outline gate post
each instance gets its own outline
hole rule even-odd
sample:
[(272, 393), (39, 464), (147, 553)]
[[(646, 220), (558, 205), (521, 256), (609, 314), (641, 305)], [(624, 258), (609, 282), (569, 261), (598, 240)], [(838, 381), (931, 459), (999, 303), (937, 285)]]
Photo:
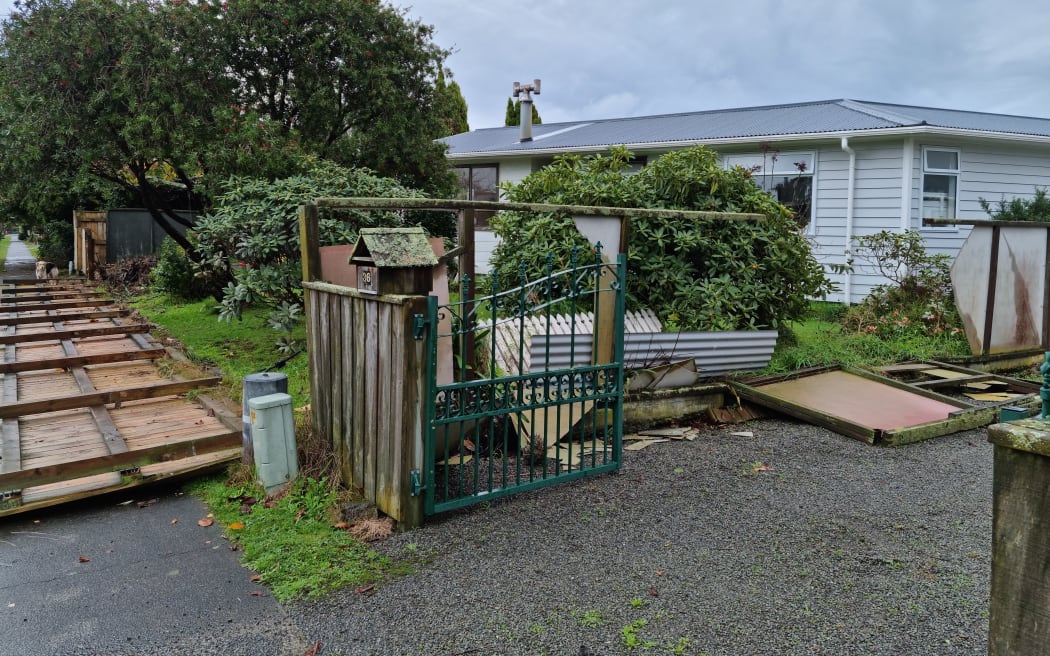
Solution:
[(1003, 424), (988, 427), (988, 439), (994, 445), (993, 540), (989, 626), (989, 655), (1040, 654), (1046, 652), (1046, 637), (1050, 627), (1050, 582), (1045, 575), (1046, 564), (1050, 559), (1050, 422), (1032, 418)]

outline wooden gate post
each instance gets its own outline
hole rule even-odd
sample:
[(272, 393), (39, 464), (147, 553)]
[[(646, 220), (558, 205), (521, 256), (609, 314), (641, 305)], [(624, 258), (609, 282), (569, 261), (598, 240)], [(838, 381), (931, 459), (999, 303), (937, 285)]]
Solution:
[(1047, 637), (1050, 633), (1050, 579), (1047, 575), (1047, 564), (1050, 560), (1050, 422), (1032, 418), (1004, 424), (996, 424), (988, 428), (989, 441), (994, 445), (993, 542), (989, 628), (989, 656), (1014, 656), (1044, 654), (1047, 649)]

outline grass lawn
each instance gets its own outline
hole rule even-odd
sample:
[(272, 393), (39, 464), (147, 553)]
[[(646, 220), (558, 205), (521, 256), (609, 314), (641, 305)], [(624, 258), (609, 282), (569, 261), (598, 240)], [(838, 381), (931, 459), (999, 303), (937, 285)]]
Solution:
[(11, 243), (11, 236), (6, 234), (0, 239), (0, 272), (4, 272), (4, 265), (9, 247)]
[[(243, 377), (248, 374), (269, 371), (288, 374), (288, 393), (292, 396), (294, 408), (309, 404), (309, 384), (306, 352), (294, 357), (278, 370), (272, 366), (286, 356), (275, 349), (275, 344), (281, 334), (267, 324), (267, 310), (252, 308), (245, 312), (242, 319), (229, 322), (219, 321), (215, 301), (211, 299), (197, 302), (182, 302), (161, 294), (147, 294), (132, 301), (131, 306), (152, 322), (161, 326), (163, 330), (154, 332), (159, 337), (174, 336), (181, 344), (181, 349), (197, 364), (213, 367), (222, 371), (224, 392), (232, 399), (240, 403)], [(300, 325), (292, 335), (305, 347), (305, 325)]]
[(844, 329), (838, 320), (843, 306), (826, 303), (814, 303), (809, 317), (805, 321), (789, 323), (787, 332), (783, 330), (769, 368), (770, 373), (783, 373), (810, 366), (840, 365), (861, 368), (871, 368), (906, 360), (926, 360), (971, 355), (964, 333), (933, 335), (916, 330), (903, 330), (887, 337)]

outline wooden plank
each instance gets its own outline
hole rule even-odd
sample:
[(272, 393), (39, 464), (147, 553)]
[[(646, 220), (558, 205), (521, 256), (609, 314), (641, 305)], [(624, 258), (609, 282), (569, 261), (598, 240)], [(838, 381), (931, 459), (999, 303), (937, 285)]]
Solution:
[(400, 383), (394, 379), (402, 373), (393, 371), (392, 366), (393, 355), (391, 351), (401, 347), (395, 340), (398, 327), (392, 319), (393, 306), (385, 305), (378, 305), (378, 330), (375, 334), (376, 370), (374, 381), (376, 407), (375, 416), (376, 433), (375, 450), (375, 501), (380, 510), (395, 516), (387, 510), (397, 504), (392, 498), (396, 496), (392, 487), (391, 472), (394, 466), (392, 443), (401, 438), (394, 430), (399, 412), (389, 412), (398, 406), (393, 404), (392, 386)]
[(341, 421), (345, 433), (333, 441), (333, 452), (342, 481), (347, 484), (353, 480), (353, 455), (352, 448), (354, 433), (354, 419), (353, 376), (355, 371), (354, 364), (354, 344), (352, 340), (354, 308), (355, 299), (340, 296), (341, 326), (340, 340), (343, 344), (341, 368), (343, 373), (343, 378), (340, 382), (344, 389), (344, 397), (340, 411), (342, 416)]
[(345, 425), (343, 421), (343, 408), (345, 385), (345, 374), (342, 367), (343, 361), (342, 353), (345, 343), (343, 339), (342, 312), (342, 306), (348, 299), (336, 296), (330, 296), (328, 307), (328, 316), (330, 339), (328, 350), (329, 374), (331, 378), (331, 393), (330, 420), (332, 435), (331, 446), (334, 454), (345, 439)]
[(0, 363), (0, 373), (17, 373), (21, 372), (48, 369), (78, 367), (92, 364), (131, 361), (159, 358), (164, 356), (166, 352), (164, 348), (156, 347), (154, 348), (112, 353), (102, 353), (42, 359), (33, 361), (11, 362)]
[(406, 490), (410, 488), (410, 472), (404, 469), (404, 452), (408, 438), (405, 432), (407, 414), (414, 411), (405, 406), (406, 387), (413, 384), (413, 379), (419, 373), (406, 371), (406, 349), (411, 348), (413, 315), (411, 306), (396, 307), (391, 308), (389, 337), (386, 341), (388, 350), (386, 390), (387, 400), (383, 405), (396, 410), (388, 415), (388, 446), (386, 461), (388, 488), (386, 513), (401, 524), (404, 520)]
[(353, 369), (348, 383), (350, 387), (350, 402), (353, 414), (351, 420), (352, 439), (349, 446), (353, 476), (351, 480), (353, 486), (363, 491), (365, 478), (365, 457), (366, 441), (365, 437), (366, 423), (365, 386), (367, 351), (367, 310), (368, 302), (363, 299), (353, 299), (352, 322), (349, 336), (353, 357)]
[(222, 380), (218, 377), (189, 380), (99, 391), (83, 392), (79, 394), (23, 402), (7, 403), (0, 407), (0, 419), (106, 404), (119, 402), (153, 398), (163, 396), (183, 393), (196, 388), (215, 386)]
[(48, 304), (50, 305), (63, 303), (89, 301), (94, 305), (109, 301), (103, 295), (96, 293), (77, 293), (75, 294), (47, 294), (29, 295), (16, 297), (6, 301), (0, 302), (0, 310), (8, 311), (22, 309), (24, 305), (31, 304)]
[(329, 308), (334, 300), (330, 294), (320, 294), (316, 299), (315, 313), (318, 320), (318, 337), (323, 351), (317, 363), (319, 378), (322, 388), (316, 399), (319, 423), (323, 428), (326, 441), (330, 444), (339, 437), (332, 431), (332, 387), (338, 383), (332, 379), (332, 372), (331, 361), (326, 352), (330, 347), (333, 336), (329, 319)]
[(141, 477), (123, 478), (116, 472), (75, 479), (57, 484), (65, 487), (40, 486), (24, 489), (20, 505), (9, 507), (0, 507), (0, 517), (36, 510), (101, 494), (124, 490), (175, 478), (198, 475), (217, 469), (238, 458), (240, 454), (240, 447), (208, 454), (144, 466), (140, 469)]
[[(101, 405), (91, 405), (89, 410), (105, 445), (111, 454), (127, 452), (128, 448), (120, 432), (113, 422), (105, 406)], [(84, 369), (79, 367), (72, 370), (73, 377), (84, 394), (96, 392), (93, 384)]]
[(241, 442), (241, 433), (228, 431), (219, 434), (205, 435), (176, 442), (160, 444), (149, 448), (132, 450), (127, 452), (32, 468), (0, 475), (0, 489), (20, 489), (25, 487), (58, 482), (64, 480), (113, 471), (121, 471), (162, 461), (188, 457), (239, 446)]
[(116, 309), (114, 310), (86, 311), (77, 311), (65, 313), (58, 313), (52, 312), (46, 315), (17, 314), (13, 316), (0, 316), (0, 325), (20, 325), (49, 322), (57, 319), (65, 321), (94, 320), (127, 316), (130, 312), (125, 309)]
[(132, 334), (148, 332), (150, 328), (149, 324), (141, 323), (115, 326), (111, 325), (86, 328), (70, 328), (48, 332), (39, 332), (9, 335), (0, 335), (0, 344), (22, 343), (40, 341), (67, 340), (87, 337), (106, 336), (125, 334)]
[(53, 310), (75, 308), (92, 308), (116, 305), (111, 301), (100, 299), (68, 301), (16, 304), (0, 304), (0, 312), (15, 313), (48, 310)]
[(366, 498), (373, 501), (377, 498), (376, 461), (378, 442), (378, 416), (381, 411), (378, 403), (377, 384), (379, 362), (376, 342), (378, 338), (380, 304), (376, 302), (365, 302), (363, 306), (364, 310), (364, 346), (362, 353), (364, 360), (364, 375), (362, 381), (364, 402), (363, 406), (364, 418), (363, 445), (364, 467), (362, 484)]

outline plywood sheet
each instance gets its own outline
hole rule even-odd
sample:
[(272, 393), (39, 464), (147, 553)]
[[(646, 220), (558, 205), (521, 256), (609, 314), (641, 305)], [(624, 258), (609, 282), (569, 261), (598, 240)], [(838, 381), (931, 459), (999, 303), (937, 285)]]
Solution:
[(796, 404), (856, 424), (882, 430), (893, 430), (948, 419), (952, 413), (959, 411), (960, 407), (860, 376), (846, 371), (837, 370), (760, 386), (760, 390), (785, 402)]

